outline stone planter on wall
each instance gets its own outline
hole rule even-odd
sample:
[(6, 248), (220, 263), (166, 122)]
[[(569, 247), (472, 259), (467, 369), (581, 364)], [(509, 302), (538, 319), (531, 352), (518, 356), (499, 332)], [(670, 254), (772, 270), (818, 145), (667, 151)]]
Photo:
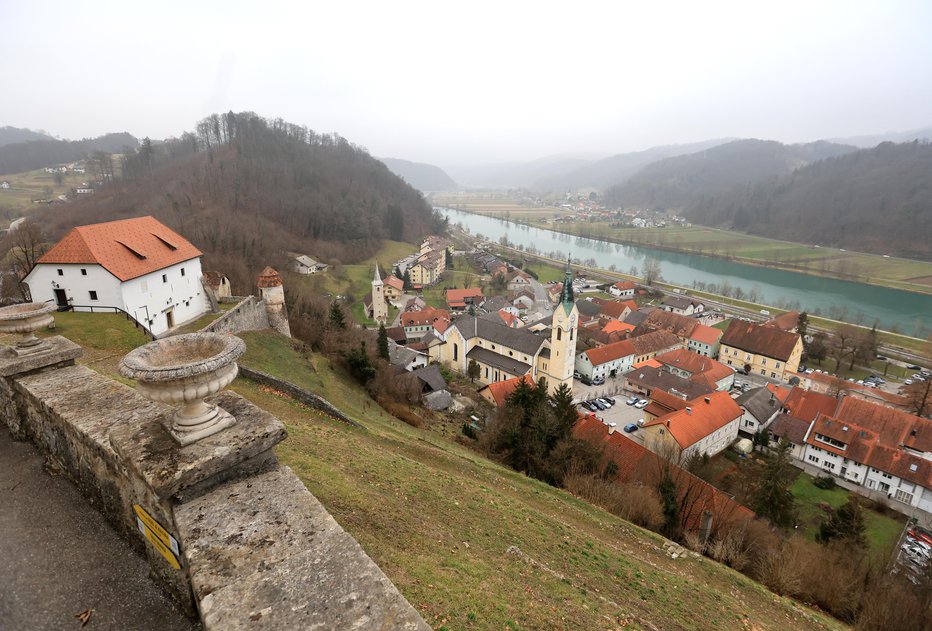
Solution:
[(56, 305), (48, 303), (22, 303), (0, 308), (0, 333), (19, 333), (24, 335), (11, 350), (18, 356), (22, 356), (41, 352), (48, 349), (48, 344), (35, 336), (35, 332), (52, 324), (55, 320), (52, 314), (56, 309)]
[(125, 376), (137, 380), (140, 393), (153, 400), (169, 404), (183, 404), (173, 415), (169, 432), (180, 445), (184, 446), (216, 433), (232, 425), (236, 420), (231, 414), (215, 405), (207, 404), (203, 399), (219, 392), (233, 381), (238, 371), (236, 360), (245, 352), (245, 343), (239, 338), (231, 335), (212, 333), (193, 333), (175, 336), (152, 342), (129, 353), (121, 362), (121, 373)]

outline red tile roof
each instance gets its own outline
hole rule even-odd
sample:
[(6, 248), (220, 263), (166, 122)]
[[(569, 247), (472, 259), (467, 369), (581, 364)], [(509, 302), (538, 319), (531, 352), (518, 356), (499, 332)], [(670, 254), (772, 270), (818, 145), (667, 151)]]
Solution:
[[(836, 413), (832, 416), (821, 414), (816, 420), (807, 442), (824, 450), (932, 489), (932, 463), (919, 454), (932, 452), (932, 421), (898, 410), (848, 396), (843, 399)], [(832, 438), (845, 444), (846, 448), (840, 449), (815, 438), (816, 433)]]
[(689, 373), (693, 381), (700, 377), (706, 382), (713, 384), (722, 379), (736, 374), (730, 367), (710, 358), (685, 349), (676, 349), (662, 354), (654, 358), (662, 364), (674, 367)]
[(594, 366), (598, 365), (627, 356), (635, 354), (634, 348), (629, 340), (622, 340), (622, 341), (611, 343), (606, 345), (584, 351), (590, 362)]
[(795, 333), (786, 332), (774, 327), (764, 326), (737, 319), (732, 319), (722, 338), (720, 343), (756, 354), (787, 361), (800, 341), (800, 336)]
[(713, 513), (713, 528), (720, 529), (754, 519), (754, 513), (730, 498), (726, 494), (679, 467), (662, 461), (657, 455), (617, 431), (612, 431), (592, 414), (579, 419), (573, 429), (574, 437), (603, 448), (603, 456), (617, 465), (615, 481), (623, 483), (641, 483), (655, 488), (663, 471), (669, 470), (675, 481), (679, 494), (681, 517), (688, 531), (699, 530), (703, 514), (707, 509)]
[(487, 385), (480, 389), (480, 392), (487, 391), (494, 401), (497, 407), (502, 407), (505, 403), (507, 397), (511, 395), (517, 387), (521, 381), (526, 379), (528, 384), (532, 387), (536, 387), (536, 384), (527, 375), (523, 375)]
[(57, 244), (38, 260), (39, 264), (73, 263), (98, 264), (122, 281), (126, 281), (201, 256), (202, 252), (185, 239), (152, 217), (145, 216), (136, 218), (75, 227)]
[(657, 418), (645, 424), (644, 427), (669, 424), (667, 429), (681, 447), (685, 449), (718, 430), (742, 415), (742, 410), (727, 392), (714, 392), (709, 395), (692, 400), (688, 407)]
[(257, 284), (259, 288), (263, 288), (278, 287), (283, 285), (282, 281), (279, 274), (274, 268), (268, 266), (260, 273)]
[(610, 317), (618, 319), (622, 317), (627, 312), (638, 310), (635, 302), (630, 300), (623, 301), (615, 300), (609, 300), (601, 298), (593, 298), (592, 302), (599, 305), (601, 313)]
[(633, 325), (622, 322), (616, 319), (612, 319), (602, 328), (602, 332), (608, 334), (608, 333), (633, 331), (635, 328)]
[(763, 326), (767, 326), (777, 328), (784, 331), (791, 331), (797, 328), (800, 314), (798, 311), (789, 311), (780, 315), (779, 315), (768, 321), (763, 323)]
[(638, 328), (640, 332), (647, 331), (655, 331), (662, 330), (667, 331), (681, 338), (686, 338), (690, 337), (699, 324), (697, 320), (671, 311), (665, 311), (660, 309), (656, 309), (650, 312)]
[(638, 356), (658, 352), (664, 350), (671, 349), (681, 344), (680, 339), (673, 334), (667, 331), (654, 331), (628, 340), (633, 344), (635, 351)]
[(702, 324), (698, 324), (689, 336), (690, 339), (709, 346), (713, 346), (719, 342), (724, 332), (722, 330)]
[(391, 286), (400, 291), (403, 290), (404, 282), (402, 279), (400, 279), (393, 275), (389, 275), (384, 279), (384, 284)]
[(839, 401), (832, 396), (796, 387), (791, 392), (783, 403), (783, 407), (787, 409), (791, 415), (808, 423), (814, 420), (819, 414), (832, 415), (838, 407)]
[(406, 312), (401, 315), (402, 326), (407, 327), (428, 325), (432, 324), (441, 319), (449, 320), (449, 311), (434, 308), (429, 306), (422, 310)]
[(614, 289), (615, 288), (623, 291), (628, 290), (634, 290), (636, 287), (635, 283), (628, 281), (620, 281), (613, 284)]

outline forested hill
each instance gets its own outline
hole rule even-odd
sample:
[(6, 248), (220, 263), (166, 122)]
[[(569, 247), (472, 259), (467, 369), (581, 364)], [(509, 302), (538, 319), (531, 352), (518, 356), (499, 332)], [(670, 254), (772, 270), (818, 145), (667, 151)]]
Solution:
[(54, 139), (48, 134), (41, 131), (34, 131), (29, 129), (4, 126), (0, 128), (0, 146), (16, 143), (25, 142), (35, 140), (49, 140)]
[(753, 186), (721, 192), (698, 200), (687, 207), (686, 214), (698, 223), (731, 227), (762, 236), (855, 249), (863, 251), (932, 260), (932, 151), (932, 145), (927, 142), (913, 142), (904, 144), (883, 143), (877, 147), (814, 163), (783, 177)]
[(108, 153), (119, 153), (127, 149), (135, 149), (139, 144), (138, 140), (127, 132), (107, 134), (97, 138), (72, 141), (49, 139), (20, 142), (0, 146), (0, 174), (19, 173), (62, 163), (80, 160), (97, 151)]
[(452, 191), (457, 189), (457, 184), (444, 170), (437, 166), (424, 163), (417, 163), (395, 158), (381, 158), (391, 171), (406, 181), (418, 190), (426, 192)]
[(640, 206), (666, 210), (687, 210), (699, 200), (716, 196), (734, 187), (752, 185), (790, 172), (809, 163), (855, 151), (855, 147), (821, 141), (807, 144), (787, 145), (774, 141), (748, 139), (731, 142), (692, 154), (664, 159), (646, 166), (622, 184), (611, 187), (604, 192), (607, 203), (623, 207)]
[(360, 261), (377, 251), (383, 238), (415, 242), (425, 235), (445, 229), (445, 223), (416, 191), (366, 152), (335, 134), (322, 134), (279, 120), (266, 120), (251, 113), (212, 115), (198, 124), (197, 131), (158, 145), (145, 142), (125, 158), (122, 170), (116, 169), (113, 183), (70, 205), (67, 212), (52, 208), (43, 219), (51, 238), (60, 237), (70, 226), (151, 214), (184, 235), (205, 252), (204, 269), (218, 269), (229, 275), (236, 291), (249, 292), (257, 273), (266, 265), (283, 265), (286, 250), (304, 252), (332, 263)]

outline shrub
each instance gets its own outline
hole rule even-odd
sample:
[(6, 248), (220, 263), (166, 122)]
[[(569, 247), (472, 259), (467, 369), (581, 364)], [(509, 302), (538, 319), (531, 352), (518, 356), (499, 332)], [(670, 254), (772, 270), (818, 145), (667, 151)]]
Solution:
[(823, 476), (819, 475), (821, 476), (816, 477), (813, 483), (816, 487), (826, 490), (833, 490), (836, 486), (836, 481), (834, 477), (830, 476)]

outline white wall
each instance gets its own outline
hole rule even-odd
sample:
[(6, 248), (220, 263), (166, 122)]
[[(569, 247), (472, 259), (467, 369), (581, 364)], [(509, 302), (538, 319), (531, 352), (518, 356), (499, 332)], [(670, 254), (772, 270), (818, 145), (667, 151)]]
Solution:
[(700, 456), (705, 453), (714, 456), (725, 449), (737, 440), (740, 416), (689, 447), (685, 451), (690, 455)]
[[(29, 275), (27, 279), (33, 302), (55, 301), (55, 284), (65, 291), (70, 304), (78, 311), (90, 311), (92, 307), (119, 307), (148, 327), (156, 336), (168, 331), (166, 311), (170, 308), (174, 315), (174, 324), (178, 326), (197, 318), (209, 309), (209, 303), (199, 279), (202, 273), (199, 258), (195, 258), (122, 283), (99, 264), (39, 264)], [(97, 300), (90, 299), (90, 291), (97, 292)]]
[(146, 323), (151, 320), (149, 327), (153, 334), (158, 335), (168, 331), (166, 312), (170, 307), (174, 315), (174, 325), (178, 326), (195, 319), (205, 313), (210, 307), (199, 280), (201, 273), (200, 258), (195, 258), (125, 282), (122, 287), (124, 309), (140, 321)]
[[(33, 302), (56, 301), (54, 290), (58, 288), (63, 289), (70, 304), (76, 306), (107, 306), (125, 309), (118, 279), (99, 265), (93, 264), (38, 264), (28, 276), (26, 280), (29, 287)], [(97, 291), (97, 299), (92, 301), (89, 291)]]

